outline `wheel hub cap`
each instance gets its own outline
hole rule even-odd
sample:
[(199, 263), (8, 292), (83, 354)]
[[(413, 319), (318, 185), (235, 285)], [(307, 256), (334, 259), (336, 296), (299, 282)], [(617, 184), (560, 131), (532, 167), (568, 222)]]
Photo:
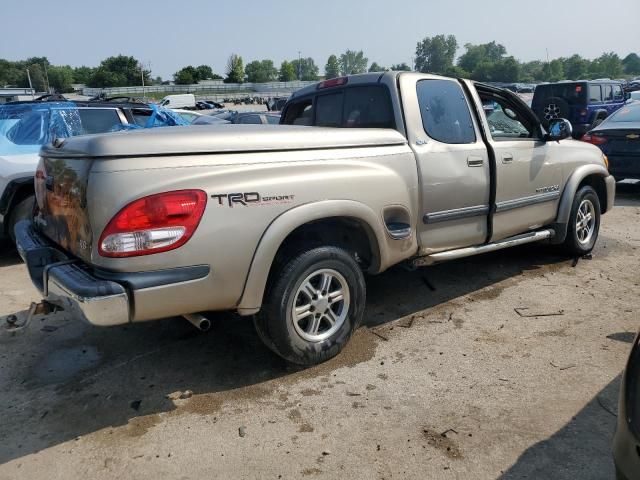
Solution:
[(334, 334), (343, 324), (349, 311), (350, 297), (347, 281), (340, 273), (332, 269), (320, 269), (307, 276), (299, 285), (294, 298), (291, 313), (294, 329), (305, 340), (312, 342), (320, 342)]
[(593, 204), (590, 200), (586, 199), (580, 203), (576, 218), (576, 233), (577, 239), (580, 244), (588, 244), (591, 240), (595, 231), (596, 219), (595, 208)]

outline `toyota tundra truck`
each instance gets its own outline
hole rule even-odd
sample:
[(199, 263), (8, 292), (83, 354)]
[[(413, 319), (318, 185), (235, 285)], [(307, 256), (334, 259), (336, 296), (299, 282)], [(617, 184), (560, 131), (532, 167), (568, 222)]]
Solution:
[(284, 106), (280, 125), (238, 125), (168, 128), (64, 139), (43, 147), (35, 179), (36, 203), (33, 219), (17, 223), (16, 235), (19, 252), (44, 299), (97, 326), (111, 326), (181, 315), (202, 327), (206, 311), (233, 311), (253, 318), (257, 332), (267, 346), (290, 362), (307, 366), (327, 360), (340, 352), (362, 319), (366, 296), (365, 274), (378, 274), (397, 264), (419, 267), (533, 242), (550, 242), (575, 257), (593, 250), (602, 215), (613, 207), (615, 183), (607, 168), (607, 158), (593, 145), (571, 140), (571, 126), (565, 119), (551, 119), (546, 131), (532, 110), (511, 92), (470, 81), (409, 72), (389, 72), (330, 79), (296, 92)]

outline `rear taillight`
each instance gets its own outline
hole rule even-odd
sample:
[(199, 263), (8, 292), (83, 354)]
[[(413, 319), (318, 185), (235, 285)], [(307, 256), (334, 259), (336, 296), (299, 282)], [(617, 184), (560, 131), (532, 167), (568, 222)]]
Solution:
[(607, 143), (607, 139), (603, 137), (593, 134), (586, 133), (581, 139), (581, 140), (592, 144), (595, 145), (602, 145), (606, 143)]
[(123, 208), (109, 223), (101, 235), (99, 243), (99, 255), (107, 257), (126, 257), (146, 255), (163, 252), (175, 249), (185, 244), (191, 237), (198, 226), (204, 212), (207, 201), (207, 196), (205, 192), (200, 190), (180, 190), (148, 196), (134, 201)]

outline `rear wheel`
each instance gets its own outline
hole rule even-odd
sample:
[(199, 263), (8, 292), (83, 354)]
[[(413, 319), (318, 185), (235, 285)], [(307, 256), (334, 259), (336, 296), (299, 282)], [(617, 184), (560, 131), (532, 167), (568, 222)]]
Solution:
[(7, 230), (10, 238), (15, 244), (15, 234), (14, 230), (15, 226), (19, 221), (30, 218), (33, 212), (35, 197), (34, 195), (30, 195), (18, 203), (11, 211), (8, 218)]
[(575, 256), (580, 256), (589, 253), (594, 247), (598, 237), (600, 222), (600, 205), (598, 196), (594, 189), (590, 186), (583, 186), (575, 195), (569, 220), (567, 231), (567, 236), (563, 245), (565, 251), (569, 254)]
[(301, 365), (310, 365), (323, 362), (338, 354), (346, 344), (362, 318), (365, 302), (365, 285), (363, 273), (354, 258), (345, 250), (337, 247), (319, 247), (302, 252), (283, 264), (272, 276), (273, 284), (269, 287), (264, 304), (259, 314), (254, 317), (254, 323), (259, 336), (270, 349), (290, 362)]

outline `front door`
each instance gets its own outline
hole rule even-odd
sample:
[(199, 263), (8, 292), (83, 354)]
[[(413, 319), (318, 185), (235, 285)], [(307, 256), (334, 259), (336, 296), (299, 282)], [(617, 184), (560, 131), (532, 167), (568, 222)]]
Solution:
[(421, 206), (418, 230), (421, 254), (426, 254), (485, 243), (487, 234), (487, 218), (489, 210), (490, 180), (490, 169), (487, 150), (478, 131), (478, 125), (469, 107), (469, 99), (459, 83), (454, 80), (413, 73), (400, 75), (400, 90), (403, 94), (403, 103), (407, 125), (417, 126), (408, 130), (409, 142), (417, 158), (421, 192)]
[(541, 130), (524, 105), (512, 98), (510, 94), (476, 86), (482, 108), (483, 116), (482, 120), (488, 133), (487, 140), (494, 151), (496, 163), (496, 188), (491, 241), (496, 241), (517, 234), (540, 228), (553, 222), (556, 218), (562, 180), (562, 169), (558, 159), (561, 154), (557, 142), (547, 142), (543, 139)]

